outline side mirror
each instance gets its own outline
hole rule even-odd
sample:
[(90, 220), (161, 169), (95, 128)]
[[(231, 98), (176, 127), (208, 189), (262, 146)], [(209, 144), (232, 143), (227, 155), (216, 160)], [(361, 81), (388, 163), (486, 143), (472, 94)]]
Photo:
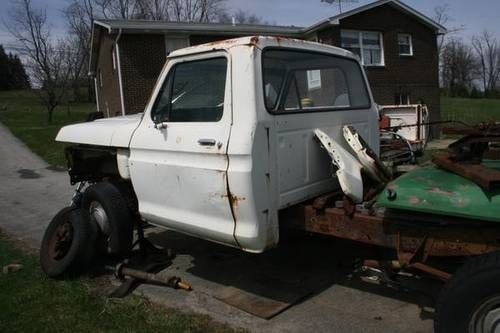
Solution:
[(154, 128), (159, 130), (164, 129), (168, 127), (168, 123), (166, 122), (155, 122)]
[(96, 120), (96, 119), (100, 119), (104, 118), (104, 116), (103, 112), (97, 111), (96, 112), (92, 112), (87, 114), (86, 122), (90, 122)]
[(157, 129), (162, 129), (167, 128), (168, 125), (166, 120), (167, 120), (163, 113), (160, 113), (155, 115), (153, 120), (155, 125), (153, 126)]

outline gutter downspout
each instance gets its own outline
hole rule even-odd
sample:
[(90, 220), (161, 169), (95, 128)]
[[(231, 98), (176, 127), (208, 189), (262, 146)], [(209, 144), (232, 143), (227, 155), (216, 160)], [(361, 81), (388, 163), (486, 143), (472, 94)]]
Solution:
[(120, 57), (119, 44), (118, 44), (122, 33), (122, 29), (120, 28), (118, 32), (118, 34), (115, 40), (115, 49), (117, 61), (118, 78), (119, 82), (120, 98), (121, 103), (122, 115), (126, 115), (125, 108), (124, 97), (123, 86)]
[[(98, 85), (96, 76), (93, 77), (94, 84), (95, 96), (96, 100), (97, 112), (100, 112), (99, 97)], [(109, 118), (109, 115), (108, 116)]]

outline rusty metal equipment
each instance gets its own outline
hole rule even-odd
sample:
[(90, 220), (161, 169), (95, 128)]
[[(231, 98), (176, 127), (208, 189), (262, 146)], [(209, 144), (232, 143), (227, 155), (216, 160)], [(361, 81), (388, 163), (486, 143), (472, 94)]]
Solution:
[(492, 191), (500, 186), (500, 149), (500, 124), (492, 123), (494, 124), (483, 124), (473, 127), (447, 128), (445, 133), (456, 133), (461, 131), (467, 135), (449, 146), (448, 152), (434, 156), (433, 162), (441, 168), (448, 170), (473, 181), (486, 191)]
[(165, 286), (170, 287), (176, 289), (180, 289), (188, 291), (192, 291), (192, 287), (186, 282), (179, 277), (175, 276), (163, 276), (127, 267), (127, 263), (126, 261), (117, 265), (114, 270), (114, 273), (117, 278), (121, 280), (125, 279), (126, 277), (130, 277), (147, 283)]
[[(481, 228), (464, 220), (440, 218), (439, 224), (436, 219), (425, 215), (411, 214), (400, 212), (391, 212), (378, 215), (373, 212), (356, 212), (349, 214), (342, 208), (318, 207), (318, 202), (332, 202), (331, 194), (316, 200), (316, 204), (304, 205), (292, 208), (297, 217), (294, 227), (310, 232), (351, 240), (372, 245), (396, 250), (396, 259), (391, 262), (391, 269), (411, 269), (427, 273), (441, 280), (446, 280), (450, 278), (451, 274), (428, 264), (429, 257), (457, 257), (477, 255), (493, 251), (500, 250), (500, 229), (494, 225), (486, 225)], [(382, 264), (371, 262), (373, 267), (378, 267)]]
[(376, 190), (377, 195), (365, 195), (365, 202), (355, 204), (340, 192), (326, 194), (309, 203), (289, 208), (288, 216), (296, 216), (290, 226), (309, 232), (332, 236), (394, 250), (394, 259), (383, 261), (377, 259), (364, 261), (363, 265), (377, 270), (409, 270), (426, 273), (440, 280), (449, 280), (453, 272), (436, 264), (436, 259), (469, 257), (500, 250), (500, 144), (500, 124), (483, 124), (476, 127), (467, 127), (466, 136), (449, 146), (449, 151), (434, 157), (435, 167), (420, 168), (395, 179), (388, 184), (382, 192), (378, 189), (365, 189), (366, 194)]

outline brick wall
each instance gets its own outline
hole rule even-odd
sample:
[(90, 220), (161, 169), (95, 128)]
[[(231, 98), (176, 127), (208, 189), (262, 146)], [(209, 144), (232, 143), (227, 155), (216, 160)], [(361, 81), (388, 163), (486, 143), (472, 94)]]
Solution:
[[(431, 120), (440, 120), (440, 101), (438, 77), (438, 58), (435, 32), (411, 16), (405, 14), (386, 4), (341, 20), (339, 26), (328, 27), (318, 33), (318, 38), (325, 43), (341, 47), (340, 36), (340, 29), (376, 31), (383, 33), (385, 67), (365, 67), (376, 102), (380, 104), (395, 104), (395, 96), (403, 92), (409, 94), (412, 103), (423, 102), (427, 104), (431, 112)], [(413, 56), (400, 56), (397, 39), (398, 33), (408, 33), (412, 35), (413, 49)]]
[(152, 93), (154, 86), (166, 60), (166, 52), (164, 35), (146, 34), (123, 34), (119, 42), (121, 66), (122, 70), (122, 79), (124, 90), (124, 98), (126, 114), (130, 114), (143, 112), (146, 105)]

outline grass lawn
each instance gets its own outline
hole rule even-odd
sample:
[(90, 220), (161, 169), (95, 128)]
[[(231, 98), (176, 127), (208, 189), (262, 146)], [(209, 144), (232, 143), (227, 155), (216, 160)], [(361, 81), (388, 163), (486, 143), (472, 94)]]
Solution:
[[(30, 91), (0, 91), (0, 122), (5, 125), (32, 150), (50, 164), (58, 166), (65, 166), (63, 150), (65, 144), (55, 143), (54, 139), (61, 126), (85, 120), (86, 114), (95, 110), (95, 105), (91, 103), (70, 104), (69, 111), (67, 105), (59, 106), (54, 113), (54, 118), (52, 123), (48, 125), (46, 112), (40, 104), (34, 92)], [(441, 97), (442, 120), (457, 120), (472, 124), (491, 121), (500, 121), (500, 99), (473, 99)]]
[(5, 265), (18, 262), (24, 266), (21, 270), (6, 274), (0, 273), (0, 285), (2, 290), (0, 300), (0, 332), (234, 332), (229, 327), (214, 322), (207, 316), (183, 313), (173, 310), (151, 305), (144, 298), (133, 296), (122, 299), (109, 299), (89, 293), (89, 289), (95, 289), (98, 282), (85, 278), (79, 280), (61, 281), (52, 280), (46, 277), (39, 267), (38, 257), (20, 250), (20, 245), (10, 240), (0, 230), (0, 269)]
[(63, 126), (67, 124), (84, 121), (87, 113), (94, 111), (95, 107), (90, 103), (82, 103), (76, 104), (60, 106), (55, 110), (52, 123), (48, 125), (47, 118), (47, 113), (40, 104), (34, 92), (30, 91), (0, 91), (0, 122), (5, 125), (33, 151), (40, 156), (51, 165), (64, 166), (66, 165), (63, 151), (64, 145), (59, 143), (55, 143), (54, 139), (59, 129)]
[(443, 120), (456, 120), (465, 122), (470, 124), (474, 124), (482, 122), (500, 121), (500, 99), (475, 99), (457, 98), (441, 97), (441, 116)]

